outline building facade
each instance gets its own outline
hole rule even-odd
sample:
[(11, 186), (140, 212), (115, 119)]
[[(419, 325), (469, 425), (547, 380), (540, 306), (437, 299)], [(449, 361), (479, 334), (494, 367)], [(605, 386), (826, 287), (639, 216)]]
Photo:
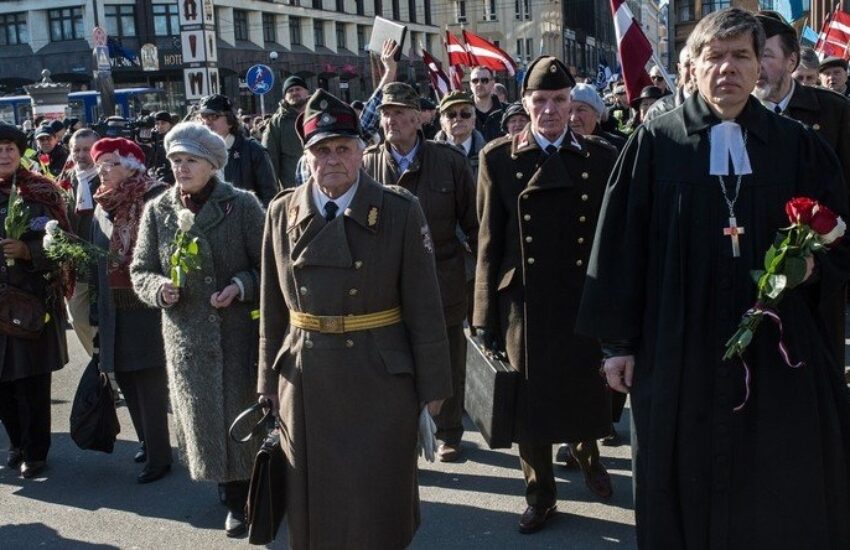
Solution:
[(673, 7), (672, 17), (675, 30), (674, 34), (675, 47), (671, 54), (674, 59), (678, 59), (678, 53), (682, 48), (693, 29), (701, 18), (715, 11), (730, 7), (738, 7), (755, 12), (759, 9), (759, 0), (670, 0)]
[[(258, 102), (243, 83), (248, 68), (259, 63), (268, 65), (276, 74), (277, 82), (266, 98), (266, 107), (272, 110), (281, 97), (280, 82), (289, 74), (299, 74), (313, 87), (322, 87), (349, 100), (367, 97), (372, 92), (373, 78), (367, 48), (375, 15), (402, 22), (409, 27), (406, 55), (400, 66), (400, 79), (423, 84), (428, 80), (419, 55), (419, 47), (439, 50), (440, 34), (431, 0), (211, 0), (215, 15), (215, 32), (222, 91), (237, 101), (245, 112), (259, 112)], [(183, 64), (178, 16), (185, 0), (13, 0), (0, 2), (0, 94), (20, 92), (21, 87), (39, 80), (42, 69), (49, 69), (55, 82), (71, 82), (75, 91), (93, 87), (92, 30), (98, 25), (109, 33), (112, 75), (116, 88), (151, 86), (166, 90), (170, 109), (179, 110), (185, 103)], [(145, 44), (156, 45), (156, 68), (142, 69), (139, 54)]]

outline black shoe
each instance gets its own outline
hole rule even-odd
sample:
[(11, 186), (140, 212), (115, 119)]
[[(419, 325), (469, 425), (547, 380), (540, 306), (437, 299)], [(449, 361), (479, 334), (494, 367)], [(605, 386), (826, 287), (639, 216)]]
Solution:
[(623, 439), (616, 430), (612, 428), (611, 434), (602, 439), (601, 445), (609, 447), (615, 447), (619, 446), (623, 444)]
[(563, 462), (563, 467), (572, 470), (577, 470), (580, 468), (580, 464), (574, 455), (569, 445), (570, 444), (562, 444), (556, 455), (556, 462)]
[(134, 456), (134, 462), (138, 463), (142, 463), (147, 461), (146, 449), (144, 441), (142, 442), (138, 450)]
[(171, 466), (172, 465), (168, 464), (160, 467), (145, 467), (137, 477), (138, 483), (143, 484), (154, 482), (160, 479), (170, 472)]
[(11, 469), (19, 469), (23, 461), (23, 455), (21, 450), (16, 448), (11, 448), (8, 453), (6, 462), (6, 466)]
[(229, 511), (225, 523), (225, 527), (226, 535), (233, 538), (243, 536), (247, 531), (247, 526), (245, 522), (245, 516), (242, 514), (235, 514)]
[(20, 473), (23, 478), (29, 479), (37, 477), (41, 472), (43, 472), (47, 465), (46, 461), (23, 461), (21, 466)]
[(528, 506), (521, 518), (518, 527), (521, 534), (530, 534), (538, 531), (543, 528), (545, 523), (557, 510), (557, 506), (548, 507)]

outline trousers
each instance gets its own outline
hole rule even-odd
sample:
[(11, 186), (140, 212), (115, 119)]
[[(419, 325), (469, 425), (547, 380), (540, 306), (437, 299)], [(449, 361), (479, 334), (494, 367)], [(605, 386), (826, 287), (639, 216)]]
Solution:
[(463, 331), (463, 324), (447, 327), (447, 332), (450, 350), (453, 395), (444, 401), (440, 412), (434, 419), (437, 429), (436, 438), (448, 445), (459, 445), (464, 431), (462, 420), (465, 392), (467, 341)]
[(115, 372), (115, 377), (127, 404), (133, 425), (139, 440), (144, 442), (147, 456), (147, 464), (152, 467), (161, 467), (172, 463), (172, 454), (167, 417), (168, 398), (167, 375), (164, 368), (150, 368), (138, 370)]
[[(526, 498), (528, 505), (548, 508), (555, 505), (557, 496), (551, 444), (540, 445), (526, 444), (519, 444), (520, 461), (526, 484)], [(598, 446), (595, 440), (571, 444), (573, 455), (584, 465), (595, 465), (600, 459)]]
[(46, 460), (51, 442), (51, 389), (52, 373), (38, 375), (0, 383), (0, 418), (7, 432), (12, 448), (21, 450), (24, 461), (29, 462)]

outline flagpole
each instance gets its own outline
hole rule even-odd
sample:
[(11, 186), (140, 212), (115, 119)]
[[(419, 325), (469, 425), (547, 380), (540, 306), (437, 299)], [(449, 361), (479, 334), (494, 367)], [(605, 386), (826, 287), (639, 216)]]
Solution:
[(655, 65), (659, 68), (670, 92), (674, 94), (675, 87), (667, 71), (661, 63), (659, 58), (657, 54), (653, 48), (652, 50), (652, 59)]

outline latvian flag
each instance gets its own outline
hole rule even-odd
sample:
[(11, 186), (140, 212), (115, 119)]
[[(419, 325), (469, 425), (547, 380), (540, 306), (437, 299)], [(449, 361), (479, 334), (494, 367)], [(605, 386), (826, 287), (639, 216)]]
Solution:
[(652, 56), (652, 46), (642, 31), (629, 8), (626, 0), (610, 0), (622, 69), (623, 76), (629, 102), (639, 96), (643, 87), (653, 85), (646, 70), (646, 66)]
[(514, 61), (511, 56), (484, 38), (463, 29), (462, 33), (469, 55), (475, 62), (475, 64), (487, 67), (495, 71), (506, 71), (512, 76), (515, 74), (516, 66)]
[(430, 81), (437, 95), (438, 99), (440, 99), (450, 91), (452, 87), (448, 77), (440, 67), (435, 58), (423, 48), (422, 51), (422, 55), (423, 61), (428, 70)]
[(847, 59), (847, 48), (850, 41), (850, 15), (837, 8), (834, 12), (829, 15), (824, 24), (815, 47), (815, 50), (823, 57), (833, 56)]

